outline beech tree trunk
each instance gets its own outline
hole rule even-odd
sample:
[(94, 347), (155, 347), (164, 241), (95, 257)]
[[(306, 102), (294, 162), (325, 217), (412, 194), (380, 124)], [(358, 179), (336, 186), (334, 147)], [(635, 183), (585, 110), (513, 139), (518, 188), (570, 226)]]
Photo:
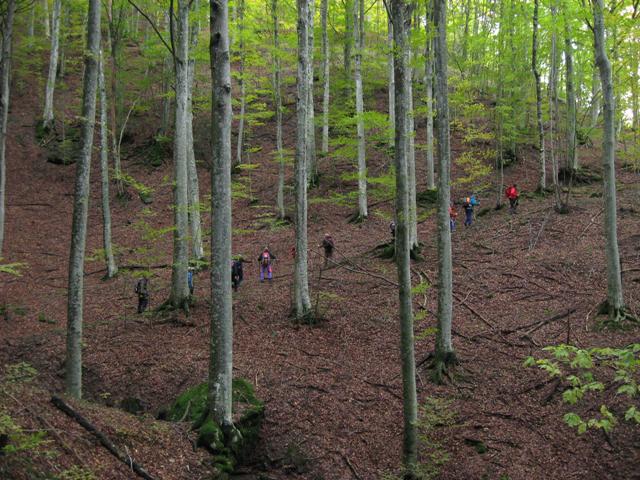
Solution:
[(277, 204), (278, 216), (281, 220), (285, 218), (284, 194), (285, 172), (285, 165), (283, 152), (282, 131), (282, 114), (281, 81), (280, 51), (279, 40), (279, 28), (278, 5), (277, 0), (272, 0), (271, 6), (274, 39), (273, 72), (274, 106), (276, 121), (276, 146), (279, 168), (278, 175), (277, 198)]
[(592, 74), (591, 99), (591, 128), (594, 128), (597, 124), (600, 113), (601, 96), (600, 79), (598, 69), (598, 67), (595, 63)]
[[(201, 221), (198, 175), (194, 149), (193, 122), (193, 91), (195, 79), (195, 58), (191, 57), (188, 62), (188, 73), (187, 124), (186, 128), (187, 134), (187, 157), (188, 179), (189, 216), (192, 257), (196, 260), (202, 260), (204, 256)], [(192, 50), (195, 51), (198, 42), (199, 26), (199, 21), (192, 22), (190, 45)], [(194, 4), (194, 11), (198, 11), (200, 3), (196, 0)]]
[(244, 28), (244, 14), (245, 4), (244, 0), (239, 0), (237, 8), (238, 21), (237, 28), (239, 42), (238, 49), (240, 58), (238, 75), (238, 82), (240, 89), (240, 107), (236, 154), (236, 159), (235, 164), (238, 165), (243, 162), (244, 136), (244, 130), (246, 102), (246, 91), (244, 74), (245, 68), (245, 51)]
[(308, 282), (307, 247), (307, 166), (309, 155), (308, 112), (310, 96), (308, 91), (310, 83), (308, 77), (311, 73), (308, 36), (310, 0), (296, 0), (298, 17), (297, 22), (298, 47), (297, 86), (297, 99), (296, 103), (297, 121), (297, 135), (295, 159), (296, 237), (296, 250), (293, 283), (293, 305), (296, 321), (305, 321), (311, 316), (311, 307)]
[(536, 110), (538, 133), (539, 165), (540, 164), (538, 187), (540, 191), (546, 189), (546, 165), (545, 156), (544, 133), (544, 127), (542, 117), (542, 103), (541, 82), (540, 75), (537, 64), (538, 42), (538, 28), (539, 24), (538, 20), (539, 4), (539, 0), (534, 0), (533, 28), (532, 53), (532, 70), (535, 78), (536, 98)]
[(366, 155), (365, 139), (363, 90), (362, 79), (362, 55), (364, 47), (364, 4), (363, 0), (355, 0), (354, 26), (355, 48), (355, 65), (354, 72), (356, 115), (357, 145), (358, 183), (358, 215), (360, 222), (368, 217), (367, 201), (367, 178)]
[(438, 206), (438, 328), (436, 342), (436, 375), (445, 368), (456, 361), (452, 340), (453, 294), (451, 237), (449, 222), (450, 190), (450, 167), (451, 163), (448, 94), (447, 70), (448, 66), (446, 32), (447, 18), (447, 0), (434, 0), (434, 27), (435, 31), (434, 44), (436, 80), (434, 89), (437, 115), (435, 119), (439, 151)]
[(419, 248), (417, 233), (417, 211), (416, 188), (415, 141), (414, 101), (413, 100), (413, 74), (414, 70), (411, 66), (412, 56), (411, 46), (409, 42), (409, 50), (408, 54), (409, 62), (409, 74), (406, 78), (407, 83), (405, 94), (408, 100), (408, 107), (409, 111), (408, 116), (408, 155), (407, 162), (409, 215), (408, 222), (409, 226), (410, 246), (411, 250)]
[(314, 28), (315, 6), (315, 0), (309, 0), (308, 19), (307, 37), (308, 47), (308, 56), (309, 58), (307, 66), (309, 70), (307, 78), (308, 83), (307, 92), (309, 97), (307, 105), (307, 113), (308, 117), (307, 124), (307, 172), (308, 180), (312, 185), (316, 185), (318, 180), (318, 171), (316, 151), (315, 126), (314, 89)]
[(557, 10), (556, 0), (552, 0), (550, 8), (551, 12), (551, 41), (550, 66), (548, 92), (549, 110), (549, 147), (548, 149), (552, 166), (552, 177), (556, 210), (560, 211), (562, 207), (561, 195), (558, 177), (558, 173), (559, 165), (556, 145), (557, 139), (557, 132), (558, 114), (557, 107), (558, 61), (557, 34), (556, 24)]
[(602, 157), (604, 176), (604, 212), (605, 250), (607, 262), (607, 300), (610, 321), (617, 322), (623, 319), (625, 315), (617, 232), (616, 184), (615, 177), (615, 106), (611, 66), (610, 62), (607, 56), (603, 13), (604, 9), (603, 0), (592, 0), (594, 23), (594, 44), (596, 64), (599, 69), (603, 95), (603, 136)]
[(571, 169), (575, 170), (579, 167), (576, 144), (577, 140), (576, 131), (576, 95), (574, 85), (575, 73), (574, 75), (573, 57), (572, 34), (570, 20), (565, 13), (565, 53), (566, 75), (565, 86), (566, 84), (567, 108), (567, 164)]
[(0, 18), (0, 26), (2, 27), (0, 47), (0, 258), (2, 255), (4, 240), (4, 233), (6, 210), (5, 200), (6, 192), (6, 145), (8, 116), (10, 97), (11, 58), (12, 48), (13, 25), (16, 8), (16, 0), (7, 0), (3, 14)]
[(171, 295), (168, 303), (175, 308), (188, 309), (189, 290), (187, 280), (188, 258), (188, 185), (187, 150), (188, 76), (189, 11), (189, 0), (178, 0), (178, 9), (176, 21), (176, 35), (174, 59), (176, 99), (174, 150), (174, 174), (175, 178), (174, 193), (174, 213), (173, 258), (171, 284)]
[(43, 22), (44, 26), (45, 36), (48, 40), (51, 36), (51, 33), (49, 9), (48, 0), (42, 0), (43, 6)]
[(322, 133), (322, 141), (321, 150), (323, 159), (328, 155), (329, 141), (329, 123), (330, 79), (330, 53), (327, 27), (328, 13), (328, 0), (321, 0), (321, 17), (323, 62), (322, 66), (323, 74), (323, 110)]
[(82, 102), (80, 148), (77, 160), (69, 264), (65, 377), (66, 390), (69, 395), (78, 399), (82, 397), (82, 340), (83, 318), (83, 282), (90, 181), (90, 172), (96, 109), (96, 92), (100, 51), (100, 18), (101, 10), (99, 0), (89, 0), (87, 23), (87, 43), (84, 62), (83, 98)]
[(99, 66), (98, 85), (100, 96), (100, 156), (102, 205), (103, 225), (103, 242), (104, 252), (107, 269), (107, 278), (113, 278), (117, 273), (117, 266), (114, 258), (112, 244), (109, 186), (108, 143), (108, 127), (107, 102), (104, 71), (104, 66), (102, 50), (100, 50)]
[(54, 118), (54, 93), (58, 67), (59, 45), (60, 30), (61, 0), (54, 0), (53, 5), (51, 45), (49, 68), (45, 93), (45, 104), (43, 118), (44, 128), (50, 128), (53, 126)]
[(396, 226), (396, 259), (399, 288), (401, 353), (402, 367), (404, 433), (403, 446), (403, 461), (406, 479), (415, 478), (417, 463), (417, 399), (415, 377), (415, 360), (411, 285), (410, 252), (409, 206), (408, 163), (410, 101), (407, 87), (411, 81), (408, 33), (410, 28), (411, 16), (411, 8), (402, 0), (391, 0), (391, 13), (393, 24), (394, 48), (395, 104), (395, 142), (394, 161), (396, 172), (396, 200), (395, 204)]
[(389, 83), (388, 92), (389, 129), (390, 133), (389, 138), (390, 146), (394, 146), (395, 138), (395, 130), (396, 126), (395, 121), (395, 83), (394, 60), (394, 54), (393, 50), (394, 46), (393, 28), (393, 24), (390, 12), (388, 12), (388, 77), (389, 77), (388, 82)]
[(425, 92), (426, 114), (426, 165), (427, 189), (431, 190), (435, 189), (434, 154), (433, 113), (433, 55), (432, 51), (433, 39), (433, 21), (432, 23), (431, 1), (427, 1), (427, 10), (425, 26), (426, 32), (425, 61)]
[(229, 270), (232, 248), (231, 169), (231, 126), (232, 118), (230, 60), (228, 26), (228, 0), (210, 0), (210, 55), (212, 82), (212, 158), (211, 181), (212, 186), (211, 207), (212, 226), (211, 241), (211, 326), (209, 380), (209, 407), (217, 424), (225, 426), (232, 424), (233, 328), (231, 281)]

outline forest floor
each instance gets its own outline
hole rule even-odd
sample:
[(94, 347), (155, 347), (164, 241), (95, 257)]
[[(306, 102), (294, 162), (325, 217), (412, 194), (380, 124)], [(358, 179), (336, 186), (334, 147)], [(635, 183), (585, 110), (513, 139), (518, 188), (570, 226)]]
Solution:
[[(432, 384), (425, 359), (433, 349), (438, 287), (434, 206), (420, 208), (419, 234), (424, 259), (413, 263), (414, 283), (426, 278), (435, 285), (416, 296), (414, 305), (421, 318), (415, 324), (419, 399), (422, 406), (422, 459), (433, 466), (436, 479), (540, 479), (571, 478), (623, 479), (640, 478), (640, 433), (623, 421), (610, 435), (597, 430), (578, 436), (561, 418), (572, 408), (561, 401), (564, 385), (522, 364), (527, 355), (544, 356), (542, 347), (567, 342), (581, 347), (624, 346), (640, 340), (639, 330), (613, 331), (597, 329), (596, 308), (606, 295), (601, 183), (573, 187), (568, 215), (555, 214), (552, 197), (531, 196), (538, 178), (533, 153), (528, 151), (505, 172), (505, 184), (516, 182), (523, 193), (517, 215), (495, 209), (493, 186), (481, 193), (484, 212), (470, 228), (462, 227), (462, 212), (453, 236), (454, 290), (454, 344), (460, 363), (444, 386)], [(352, 199), (336, 196), (354, 191), (354, 184), (335, 175), (354, 171), (351, 162), (321, 160), (321, 186), (308, 192), (311, 296), (323, 319), (314, 327), (293, 325), (289, 314), (294, 229), (273, 220), (277, 166), (273, 161), (274, 127), (270, 122), (253, 132), (252, 143), (263, 148), (250, 159), (259, 166), (238, 173), (233, 215), (233, 251), (247, 258), (244, 283), (234, 297), (234, 374), (252, 380), (267, 409), (255, 462), (242, 468), (242, 479), (376, 479), (397, 471), (401, 462), (402, 408), (395, 264), (373, 256), (374, 247), (388, 241), (393, 202), (380, 191), (366, 223), (350, 224), (347, 220), (354, 210)], [(46, 163), (46, 150), (34, 137), (41, 101), (25, 87), (13, 93), (8, 148), (6, 245), (4, 262), (24, 262), (23, 276), (0, 278), (0, 301), (6, 313), (0, 320), (0, 366), (28, 362), (39, 372), (33, 382), (16, 384), (5, 374), (0, 386), (3, 407), (26, 431), (45, 430), (50, 441), (39, 455), (15, 456), (5, 467), (15, 479), (38, 478), (38, 472), (58, 473), (76, 464), (92, 470), (98, 479), (136, 478), (129, 468), (115, 459), (84, 430), (49, 403), (50, 395), (63, 392), (67, 270), (75, 167)], [(101, 260), (86, 262), (84, 330), (84, 402), (70, 402), (154, 477), (164, 479), (207, 479), (206, 452), (194, 449), (189, 425), (154, 420), (155, 414), (188, 387), (206, 380), (209, 354), (209, 281), (207, 271), (195, 275), (195, 301), (189, 317), (137, 315), (133, 270), (106, 281)], [(149, 167), (125, 145), (124, 171), (154, 189), (152, 205), (144, 205), (135, 195), (127, 201), (112, 196), (113, 236), (121, 265), (152, 263), (151, 308), (157, 307), (169, 294), (171, 232), (151, 242), (142, 238), (145, 229), (172, 225), (170, 157), (160, 168)], [(631, 311), (640, 312), (640, 183), (638, 175), (618, 168), (619, 240), (626, 299)], [(94, 158), (87, 252), (89, 256), (102, 247), (99, 170)], [(619, 415), (623, 406), (611, 388), (601, 394), (588, 395), (574, 410), (585, 416), (596, 415), (603, 400)], [(260, 285), (255, 259), (266, 244), (277, 257), (274, 281)], [(318, 245), (326, 231), (332, 234), (337, 246), (336, 264), (322, 271)], [(383, 174), (391, 161), (387, 153), (370, 149), (370, 176)], [(141, 399), (145, 413), (136, 417), (117, 408), (126, 397)], [(134, 117), (130, 127), (140, 145), (148, 136), (148, 118)], [(599, 171), (598, 148), (580, 150), (581, 161)], [(199, 170), (203, 203), (211, 189), (205, 166)], [(468, 148), (457, 133), (452, 142), (455, 159)], [(454, 184), (452, 197), (458, 200), (469, 193), (462, 184)], [(537, 322), (570, 311), (571, 315), (538, 326)], [(294, 132), (295, 120), (289, 115), (285, 131)], [(418, 179), (425, 178), (419, 153)], [(463, 174), (454, 166), (454, 179)]]

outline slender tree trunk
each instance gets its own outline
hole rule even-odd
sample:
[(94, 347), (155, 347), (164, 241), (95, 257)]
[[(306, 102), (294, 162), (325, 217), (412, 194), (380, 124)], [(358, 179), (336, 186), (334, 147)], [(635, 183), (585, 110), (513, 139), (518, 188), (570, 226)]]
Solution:
[(174, 173), (175, 177), (174, 196), (174, 213), (173, 256), (170, 304), (176, 308), (188, 309), (189, 292), (187, 279), (188, 259), (188, 191), (187, 144), (187, 127), (188, 67), (189, 20), (189, 0), (179, 0), (176, 22), (176, 34), (174, 64), (175, 72), (176, 100), (174, 150)]
[(330, 84), (330, 54), (328, 32), (327, 28), (328, 6), (328, 0), (321, 0), (321, 17), (322, 39), (322, 48), (323, 62), (322, 66), (323, 72), (323, 110), (322, 133), (322, 141), (321, 150), (323, 159), (328, 155), (329, 137), (329, 118)]
[(601, 96), (600, 79), (598, 70), (598, 66), (594, 64), (592, 75), (591, 105), (591, 128), (595, 128), (597, 124), (600, 113), (600, 104)]
[(358, 183), (358, 216), (361, 221), (367, 218), (368, 214), (367, 203), (367, 177), (364, 116), (363, 87), (362, 80), (362, 55), (364, 48), (364, 4), (363, 0), (355, 0), (356, 7), (355, 12), (354, 32), (356, 53), (355, 54), (355, 65), (354, 72), (356, 115), (357, 145)]
[(210, 50), (212, 85), (212, 159), (211, 182), (212, 186), (211, 207), (212, 224), (211, 243), (211, 326), (209, 380), (209, 405), (216, 423), (223, 426), (232, 424), (233, 328), (231, 281), (229, 270), (232, 247), (231, 169), (231, 124), (232, 118), (230, 60), (228, 28), (228, 0), (210, 0)]
[(415, 363), (410, 262), (410, 229), (407, 221), (409, 217), (409, 198), (408, 160), (410, 103), (407, 88), (411, 81), (408, 34), (411, 18), (411, 8), (402, 0), (391, 0), (391, 13), (393, 22), (394, 50), (395, 102), (395, 143), (394, 160), (396, 172), (396, 192), (395, 213), (397, 221), (396, 230), (396, 261), (398, 273), (400, 313), (400, 326), (402, 370), (404, 435), (403, 444), (403, 461), (405, 472), (404, 479), (416, 479), (417, 457), (417, 399), (415, 377)]
[(9, 106), (10, 97), (11, 60), (12, 46), (13, 26), (16, 7), (16, 0), (7, 0), (4, 6), (4, 15), (0, 16), (0, 25), (2, 29), (0, 41), (0, 258), (2, 255), (4, 239), (6, 208), (5, 202), (6, 188), (6, 144)]
[(603, 12), (604, 8), (603, 0), (592, 0), (594, 20), (594, 44), (596, 63), (599, 69), (603, 95), (603, 115), (604, 119), (603, 132), (603, 151), (602, 156), (604, 175), (604, 212), (605, 250), (607, 262), (607, 300), (610, 321), (617, 322), (623, 319), (625, 315), (617, 232), (616, 184), (615, 177), (615, 107), (611, 65), (606, 52), (605, 34)]
[(389, 85), (388, 90), (388, 100), (389, 122), (389, 131), (390, 133), (389, 138), (390, 146), (394, 146), (395, 138), (395, 130), (396, 126), (395, 119), (395, 84), (394, 61), (394, 55), (393, 48), (394, 42), (393, 35), (393, 24), (391, 16), (388, 14), (388, 27), (387, 31), (388, 37), (388, 52), (387, 56), (388, 60), (388, 81)]
[(308, 180), (312, 185), (316, 185), (318, 180), (318, 170), (316, 152), (315, 125), (314, 88), (314, 28), (315, 6), (315, 0), (310, 0), (308, 12), (308, 27), (307, 31), (308, 53), (309, 57), (308, 66), (309, 71), (307, 77), (308, 85), (307, 92), (309, 97), (307, 105), (307, 112), (308, 116), (307, 127), (307, 172)]
[(311, 306), (308, 283), (307, 250), (307, 164), (309, 156), (308, 115), (309, 101), (309, 82), (308, 77), (310, 73), (309, 62), (310, 62), (308, 37), (310, 0), (296, 0), (298, 17), (297, 22), (298, 47), (297, 90), (297, 135), (295, 161), (296, 230), (296, 249), (293, 284), (294, 296), (294, 314), (297, 321), (303, 321), (311, 315)]
[(436, 33), (434, 43), (436, 81), (434, 90), (436, 103), (436, 129), (438, 138), (439, 154), (438, 211), (438, 329), (436, 343), (436, 371), (438, 375), (448, 365), (455, 363), (455, 353), (452, 342), (453, 292), (451, 236), (448, 211), (450, 204), (450, 171), (451, 159), (450, 146), (448, 92), (447, 71), (448, 66), (446, 32), (447, 18), (447, 0), (434, 0), (434, 28)]
[(532, 58), (532, 70), (535, 78), (536, 94), (536, 110), (537, 114), (538, 138), (539, 159), (540, 169), (539, 174), (538, 189), (542, 191), (546, 188), (546, 165), (545, 156), (544, 133), (544, 128), (542, 118), (542, 99), (540, 75), (537, 64), (538, 42), (538, 28), (539, 24), (538, 20), (539, 4), (539, 0), (535, 0), (534, 4), (533, 25)]
[[(188, 65), (188, 73), (187, 124), (186, 128), (187, 134), (187, 157), (188, 179), (189, 217), (192, 255), (195, 260), (200, 260), (204, 258), (204, 253), (201, 222), (199, 190), (199, 183), (194, 148), (193, 121), (193, 91), (195, 79), (195, 58), (189, 58)], [(197, 48), (199, 30), (197, 21), (192, 23), (190, 44), (193, 51)], [(198, 11), (200, 3), (196, 0), (194, 4), (194, 11)]]
[(109, 192), (108, 151), (107, 102), (104, 72), (104, 66), (102, 50), (100, 50), (98, 85), (100, 96), (100, 154), (102, 206), (103, 222), (103, 240), (104, 252), (107, 269), (107, 278), (113, 278), (117, 273), (117, 266), (114, 258), (112, 244), (110, 202)]
[(433, 38), (433, 26), (431, 8), (431, 1), (427, 0), (427, 10), (425, 26), (426, 32), (425, 61), (425, 92), (426, 114), (426, 163), (427, 189), (431, 190), (435, 189), (434, 154), (433, 113), (433, 56), (432, 52)]
[(576, 170), (579, 166), (577, 153), (576, 142), (577, 139), (576, 134), (576, 95), (574, 85), (574, 80), (575, 76), (573, 62), (572, 32), (570, 23), (570, 19), (565, 13), (565, 53), (566, 75), (567, 116), (567, 164), (571, 169)]
[(354, 10), (354, 2), (359, 0), (345, 0), (343, 3), (344, 7), (345, 27), (345, 35), (343, 44), (344, 60), (344, 78), (348, 81), (345, 83), (349, 84), (348, 80), (351, 75), (351, 63), (353, 40), (353, 29), (355, 20), (353, 16)]
[(409, 67), (407, 67), (410, 74), (406, 77), (407, 85), (405, 91), (408, 101), (408, 125), (409, 133), (407, 138), (408, 142), (407, 176), (408, 180), (408, 197), (409, 215), (408, 222), (409, 226), (410, 246), (412, 250), (418, 249), (417, 224), (416, 176), (415, 149), (415, 131), (413, 89), (413, 73), (414, 69), (410, 66), (412, 61), (412, 52), (409, 43)]
[(110, 87), (111, 93), (110, 118), (112, 145), (112, 151), (114, 167), (114, 176), (116, 180), (117, 191), (119, 195), (124, 195), (124, 183), (122, 177), (119, 135), (119, 123), (118, 119), (119, 109), (119, 98), (118, 85), (119, 67), (118, 54), (121, 37), (121, 27), (114, 22), (118, 22), (115, 17), (116, 11), (113, 5), (113, 0), (110, 0), (108, 6), (110, 13), (109, 38), (110, 49), (111, 71)]
[(274, 106), (276, 118), (276, 145), (279, 167), (278, 175), (277, 204), (278, 215), (280, 219), (284, 219), (286, 215), (285, 211), (284, 200), (285, 166), (283, 151), (282, 130), (282, 115), (281, 82), (280, 50), (279, 41), (279, 28), (278, 5), (277, 0), (272, 0), (272, 17), (274, 32), (273, 78), (274, 98)]
[(552, 166), (552, 177), (555, 200), (555, 207), (559, 212), (562, 208), (560, 187), (558, 177), (558, 171), (559, 167), (558, 163), (556, 143), (558, 118), (557, 111), (558, 58), (556, 19), (557, 7), (556, 0), (552, 0), (551, 9), (551, 15), (552, 27), (551, 38), (550, 67), (548, 92), (549, 108), (549, 147), (548, 149)]
[(43, 22), (44, 26), (45, 36), (48, 40), (51, 36), (51, 32), (50, 21), (49, 9), (48, 0), (42, 0), (43, 6)]
[[(171, 59), (170, 55), (166, 55), (163, 59), (162, 72), (162, 105), (161, 128), (161, 134), (167, 136), (169, 135), (170, 128), (171, 108), (170, 88), (171, 88), (170, 82), (171, 72)], [(165, 29), (169, 31), (169, 18), (167, 14), (165, 17)]]
[(67, 393), (75, 398), (82, 398), (82, 339), (83, 317), (83, 282), (90, 181), (90, 171), (96, 110), (96, 92), (100, 51), (100, 0), (90, 0), (88, 8), (87, 35), (87, 50), (84, 55), (85, 63), (81, 120), (80, 150), (76, 167), (76, 173), (69, 266), (66, 356), (65, 366), (66, 370), (65, 381)]
[(54, 0), (53, 7), (51, 46), (49, 67), (48, 76), (45, 93), (45, 104), (43, 117), (44, 127), (49, 128), (53, 127), (54, 117), (54, 93), (58, 67), (60, 27), (61, 5), (61, 0)]
[(240, 56), (238, 81), (240, 89), (240, 107), (238, 132), (236, 154), (236, 165), (241, 164), (243, 160), (244, 138), (244, 131), (246, 100), (246, 91), (244, 74), (245, 68), (245, 50), (244, 27), (244, 14), (245, 4), (244, 0), (240, 0), (237, 7), (238, 22), (237, 27), (239, 42), (238, 50)]

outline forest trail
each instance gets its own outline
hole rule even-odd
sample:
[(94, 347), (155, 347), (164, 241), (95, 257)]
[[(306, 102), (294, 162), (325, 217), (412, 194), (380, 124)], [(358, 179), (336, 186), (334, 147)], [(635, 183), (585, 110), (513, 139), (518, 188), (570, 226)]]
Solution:
[[(620, 424), (612, 438), (593, 431), (579, 437), (564, 422), (560, 388), (538, 371), (521, 366), (527, 355), (541, 355), (541, 347), (568, 341), (580, 346), (626, 345), (638, 339), (638, 332), (600, 332), (594, 329), (595, 308), (606, 288), (599, 184), (573, 188), (570, 215), (555, 214), (550, 197), (523, 196), (517, 215), (493, 210), (493, 191), (481, 197), (488, 212), (467, 229), (460, 220), (453, 237), (454, 267), (454, 345), (461, 363), (452, 382), (439, 387), (431, 383), (423, 361), (432, 349), (436, 286), (418, 295), (413, 306), (428, 314), (416, 323), (419, 400), (438, 413), (424, 443), (425, 453), (437, 461), (448, 457), (437, 479), (638, 478), (639, 453), (637, 431)], [(319, 189), (310, 191), (309, 244), (315, 252), (324, 232), (330, 232), (337, 243), (336, 266), (319, 273), (320, 256), (310, 254), (312, 303), (319, 302), (323, 321), (316, 327), (294, 326), (289, 318), (292, 228), (272, 222), (277, 167), (270, 157), (272, 141), (269, 122), (256, 133), (264, 149), (251, 158), (260, 168), (244, 171), (238, 176), (249, 178), (257, 203), (241, 197), (234, 200), (234, 253), (242, 253), (249, 262), (240, 291), (234, 295), (234, 373), (255, 382), (258, 394), (266, 403), (266, 414), (256, 464), (248, 467), (243, 478), (376, 479), (399, 465), (402, 442), (397, 289), (376, 277), (354, 272), (354, 265), (396, 282), (395, 265), (370, 254), (376, 245), (389, 240), (387, 225), (392, 203), (382, 201), (363, 225), (346, 223), (352, 208), (329, 200), (333, 190), (350, 191), (354, 184), (326, 176)], [(33, 133), (40, 101), (25, 88), (15, 93), (8, 147), (8, 210), (5, 260), (27, 263), (22, 277), (2, 280), (0, 303), (25, 311), (2, 321), (0, 364), (30, 363), (40, 372), (36, 387), (8, 408), (20, 418), (40, 429), (39, 416), (53, 426), (70, 448), (57, 462), (71, 465), (77, 456), (102, 479), (134, 478), (128, 470), (87, 439), (88, 435), (47, 404), (49, 393), (62, 391), (66, 308), (67, 240), (70, 230), (74, 167), (49, 164)], [(102, 261), (86, 263), (85, 290), (85, 399), (111, 408), (127, 397), (141, 398), (147, 413), (154, 414), (187, 387), (204, 381), (208, 372), (208, 273), (196, 274), (196, 302), (189, 318), (142, 319), (135, 314), (134, 278), (124, 270), (116, 280), (102, 281)], [(203, 478), (205, 452), (192, 450), (187, 425), (171, 425), (82, 402), (78, 407), (134, 453), (135, 460), (161, 479)], [(123, 164), (127, 172), (153, 188), (152, 216), (144, 214), (145, 206), (136, 198), (112, 202), (114, 236), (122, 264), (138, 262), (142, 220), (157, 228), (171, 225), (170, 164), (152, 170), (133, 157)], [(640, 221), (638, 176), (619, 169), (619, 239), (627, 302), (632, 310), (640, 311)], [(426, 219), (418, 226), (425, 260), (414, 263), (414, 282), (436, 279), (434, 217), (421, 208)], [(94, 158), (87, 253), (102, 248), (98, 163)], [(536, 180), (531, 157), (506, 170), (506, 183), (516, 181), (523, 192), (532, 192)], [(273, 283), (259, 284), (255, 259), (265, 244), (278, 256)], [(157, 268), (151, 281), (151, 308), (168, 296), (169, 268)], [(155, 242), (153, 264), (171, 262), (170, 234)], [(380, 174), (389, 161), (379, 152), (371, 154), (371, 171)], [(597, 150), (583, 150), (580, 157), (597, 169)], [(206, 169), (200, 169), (201, 192), (210, 192)], [(145, 135), (144, 118), (137, 118), (131, 128)], [(453, 140), (454, 156), (466, 147), (458, 140)], [(455, 185), (454, 198), (461, 198), (469, 192)], [(351, 167), (338, 164), (338, 173), (347, 173)], [(538, 323), (570, 311), (569, 316)], [(584, 409), (598, 409), (587, 400)], [(32, 407), (22, 408), (27, 397)]]

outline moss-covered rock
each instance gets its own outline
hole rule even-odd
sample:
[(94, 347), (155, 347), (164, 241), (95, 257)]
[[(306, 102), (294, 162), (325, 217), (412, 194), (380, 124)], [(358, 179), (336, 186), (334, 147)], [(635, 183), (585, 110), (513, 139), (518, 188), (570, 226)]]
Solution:
[(208, 386), (206, 382), (195, 386), (187, 390), (178, 397), (168, 411), (167, 418), (172, 421), (188, 421), (194, 423), (194, 427), (198, 432), (197, 445), (210, 451), (213, 455), (213, 463), (216, 471), (221, 474), (232, 473), (237, 464), (241, 464), (249, 458), (259, 438), (261, 422), (264, 416), (264, 405), (258, 398), (251, 383), (244, 379), (239, 378), (233, 380), (232, 388), (233, 402), (233, 425), (218, 425), (208, 413)]

